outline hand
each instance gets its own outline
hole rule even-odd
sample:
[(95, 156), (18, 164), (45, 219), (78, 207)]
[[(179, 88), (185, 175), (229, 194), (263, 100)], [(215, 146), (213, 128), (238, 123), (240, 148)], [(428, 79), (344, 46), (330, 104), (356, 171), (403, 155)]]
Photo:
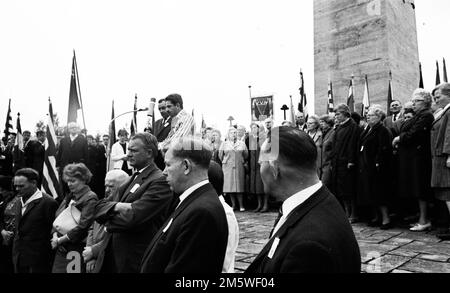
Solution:
[(114, 211), (117, 212), (121, 213), (125, 213), (131, 210), (132, 210), (132, 208), (131, 203), (117, 203), (114, 208)]
[(95, 268), (95, 260), (90, 260), (90, 261), (86, 263), (86, 272), (89, 273), (93, 273), (93, 272)]
[(58, 237), (54, 234), (52, 239), (51, 240), (51, 245), (52, 249), (56, 249), (58, 246)]
[(1, 231), (1, 235), (3, 238), (4, 242), (8, 243), (11, 239), (13, 237), (14, 233), (10, 231), (3, 230)]
[(395, 149), (400, 142), (400, 137), (396, 137), (393, 141), (392, 144)]
[(354, 167), (356, 165), (352, 163), (348, 163), (347, 168), (350, 169)]
[(85, 247), (82, 253), (83, 257), (85, 262), (87, 262), (93, 259), (93, 256), (92, 247), (88, 246), (89, 247)]

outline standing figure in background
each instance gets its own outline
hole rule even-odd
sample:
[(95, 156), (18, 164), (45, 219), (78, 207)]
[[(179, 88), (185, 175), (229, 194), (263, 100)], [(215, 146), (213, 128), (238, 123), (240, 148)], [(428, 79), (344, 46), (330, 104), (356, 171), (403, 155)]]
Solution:
[(320, 157), (321, 159), (319, 167), (320, 168), (319, 177), (325, 186), (327, 186), (330, 190), (331, 186), (331, 158), (333, 143), (335, 129), (334, 131), (334, 120), (331, 116), (326, 114), (320, 117), (319, 124), (320, 122), (321, 130), (322, 134), (319, 147), (320, 153)]
[(0, 230), (1, 234), (0, 241), (0, 274), (13, 273), (14, 269), (12, 259), (12, 250), (14, 235), (15, 220), (17, 211), (17, 205), (20, 204), (20, 197), (15, 195), (12, 189), (11, 177), (0, 175)]
[(221, 166), (222, 166), (222, 163), (219, 157), (219, 152), (221, 144), (222, 146), (221, 134), (219, 130), (215, 129), (213, 129), (211, 133), (211, 138), (212, 156), (212, 161), (216, 162), (217, 163)]
[(128, 133), (125, 129), (121, 129), (118, 133), (119, 140), (112, 146), (111, 155), (111, 161), (114, 162), (114, 169), (117, 169), (122, 170), (128, 174), (129, 175), (133, 174), (132, 173), (132, 168), (129, 162), (128, 161), (127, 155), (128, 143)]
[[(219, 156), (222, 162), (222, 166), (224, 174), (224, 186), (223, 190), (224, 194), (230, 195), (233, 208), (235, 210), (245, 211), (245, 208), (243, 204), (243, 194), (245, 191), (245, 174), (244, 163), (248, 156), (248, 151), (244, 142), (238, 140), (237, 135), (237, 130), (233, 127), (229, 129), (228, 136), (228, 140), (223, 143), (220, 149)], [(239, 206), (235, 203), (237, 198)]]
[(322, 160), (321, 156), (320, 147), (321, 142), (322, 138), (322, 133), (320, 129), (319, 117), (315, 115), (311, 115), (308, 119), (307, 124), (307, 134), (312, 138), (315, 143), (318, 150), (317, 165), (318, 173), (320, 177), (320, 164)]
[(45, 157), (45, 148), (44, 144), (46, 139), (46, 133), (43, 131), (36, 131), (37, 140), (30, 140), (24, 150), (25, 161), (25, 165), (27, 168), (31, 168), (37, 171), (39, 174), (38, 188), (42, 187), (41, 186), (43, 174), (43, 169)]

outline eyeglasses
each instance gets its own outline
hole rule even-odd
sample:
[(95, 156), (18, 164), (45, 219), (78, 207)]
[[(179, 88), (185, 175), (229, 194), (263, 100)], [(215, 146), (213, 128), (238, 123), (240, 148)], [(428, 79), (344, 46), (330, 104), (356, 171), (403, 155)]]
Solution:
[(413, 99), (412, 102), (414, 103), (423, 102), (426, 100), (422, 99)]

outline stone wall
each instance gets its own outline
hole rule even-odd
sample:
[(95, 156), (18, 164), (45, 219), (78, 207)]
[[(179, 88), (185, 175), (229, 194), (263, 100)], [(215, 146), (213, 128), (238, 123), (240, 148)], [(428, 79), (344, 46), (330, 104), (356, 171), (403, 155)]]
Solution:
[(419, 79), (418, 68), (418, 52), (415, 13), (410, 4), (404, 4), (402, 0), (314, 0), (315, 76), (315, 108), (318, 115), (326, 112), (327, 103), (328, 79), (333, 82), (335, 105), (346, 102), (350, 77), (354, 75), (355, 103), (361, 102), (364, 91), (364, 75), (368, 74), (370, 99), (371, 104), (387, 105), (387, 98), (389, 71), (393, 73), (393, 81), (394, 97), (404, 101), (408, 100), (413, 90), (417, 87)]

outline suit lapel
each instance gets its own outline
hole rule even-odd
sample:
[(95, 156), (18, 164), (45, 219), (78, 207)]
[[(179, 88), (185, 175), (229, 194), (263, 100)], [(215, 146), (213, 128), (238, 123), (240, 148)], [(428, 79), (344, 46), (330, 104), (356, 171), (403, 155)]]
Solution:
[[(127, 199), (131, 196), (136, 194), (140, 192), (140, 188), (146, 180), (156, 168), (154, 164), (151, 164), (140, 174), (132, 181), (130, 180), (131, 181), (127, 188), (122, 197), (121, 202), (126, 202)], [(137, 185), (139, 185), (139, 188), (138, 188), (132, 192), (130, 191)]]
[(253, 263), (252, 262), (252, 267), (262, 269), (260, 265), (272, 247), (275, 238), (279, 238), (281, 241), (291, 227), (304, 217), (308, 212), (318, 204), (324, 200), (328, 195), (325, 191), (325, 187), (322, 187), (314, 194), (302, 204), (295, 208), (288, 217), (286, 221), (272, 237), (255, 259)]

